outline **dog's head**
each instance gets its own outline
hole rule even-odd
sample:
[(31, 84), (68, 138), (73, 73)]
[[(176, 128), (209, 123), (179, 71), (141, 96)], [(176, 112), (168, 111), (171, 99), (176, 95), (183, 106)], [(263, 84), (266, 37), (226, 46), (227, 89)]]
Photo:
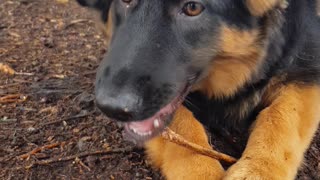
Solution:
[(264, 41), (261, 26), (262, 16), (271, 9), (282, 4), (282, 0), (112, 0), (78, 0), (81, 4), (94, 7), (102, 12), (103, 20), (112, 24), (112, 35), (108, 51), (98, 70), (96, 82), (96, 98), (98, 107), (109, 117), (125, 124), (126, 131), (136, 140), (147, 140), (161, 132), (170, 121), (173, 113), (181, 104), (185, 97), (191, 89), (197, 89), (203, 91), (209, 96), (221, 97), (230, 96), (250, 78), (260, 64), (263, 56)]

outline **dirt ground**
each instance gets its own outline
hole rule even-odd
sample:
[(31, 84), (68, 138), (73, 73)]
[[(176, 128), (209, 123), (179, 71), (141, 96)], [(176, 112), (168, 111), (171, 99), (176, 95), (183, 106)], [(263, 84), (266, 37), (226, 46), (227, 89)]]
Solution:
[[(89, 12), (72, 1), (61, 4), (54, 0), (0, 0), (0, 62), (9, 65), (18, 73), (14, 75), (8, 75), (0, 74), (0, 116), (0, 179), (156, 179), (162, 179), (158, 172), (151, 169), (142, 150), (123, 140), (121, 130), (114, 123), (103, 116), (94, 106), (93, 87), (95, 72), (101, 58), (106, 51), (106, 47), (103, 36), (96, 27)], [(320, 179), (320, 135), (319, 132), (306, 156), (305, 166), (300, 171), (298, 179)]]

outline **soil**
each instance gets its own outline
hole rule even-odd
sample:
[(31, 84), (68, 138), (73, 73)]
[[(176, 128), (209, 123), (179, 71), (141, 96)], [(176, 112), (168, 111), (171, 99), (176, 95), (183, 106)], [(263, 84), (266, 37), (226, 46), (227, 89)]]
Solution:
[[(0, 99), (6, 97), (9, 101), (0, 103), (0, 179), (157, 179), (163, 179), (157, 171), (152, 169), (145, 157), (143, 150), (125, 141), (122, 137), (122, 130), (115, 123), (104, 117), (94, 105), (93, 89), (96, 69), (103, 55), (107, 50), (103, 35), (96, 26), (91, 13), (86, 9), (79, 6), (73, 1), (54, 0), (50, 1), (36, 0), (0, 0), (0, 63), (5, 63), (19, 73), (12, 75), (0, 74)], [(299, 174), (298, 179), (320, 179), (320, 134), (319, 132), (306, 156), (305, 164)], [(13, 95), (10, 99), (8, 95)]]

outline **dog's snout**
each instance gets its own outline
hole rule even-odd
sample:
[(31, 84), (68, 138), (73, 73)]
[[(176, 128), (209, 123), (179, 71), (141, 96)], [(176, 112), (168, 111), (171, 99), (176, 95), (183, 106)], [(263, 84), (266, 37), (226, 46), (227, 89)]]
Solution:
[(116, 96), (101, 94), (103, 95), (97, 95), (96, 100), (97, 105), (100, 110), (107, 116), (112, 119), (114, 119), (118, 121), (131, 121), (135, 118), (136, 111), (139, 106), (140, 102), (139, 97), (133, 94), (127, 94)]

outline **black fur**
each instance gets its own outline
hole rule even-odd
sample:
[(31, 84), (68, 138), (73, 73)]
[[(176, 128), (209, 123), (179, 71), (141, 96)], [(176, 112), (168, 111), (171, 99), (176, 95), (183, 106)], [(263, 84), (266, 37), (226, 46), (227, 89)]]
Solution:
[(103, 22), (107, 22), (108, 16), (108, 12), (110, 8), (112, 1), (113, 0), (77, 0), (78, 3), (83, 6), (86, 6), (94, 8), (100, 11), (101, 13), (101, 17)]

